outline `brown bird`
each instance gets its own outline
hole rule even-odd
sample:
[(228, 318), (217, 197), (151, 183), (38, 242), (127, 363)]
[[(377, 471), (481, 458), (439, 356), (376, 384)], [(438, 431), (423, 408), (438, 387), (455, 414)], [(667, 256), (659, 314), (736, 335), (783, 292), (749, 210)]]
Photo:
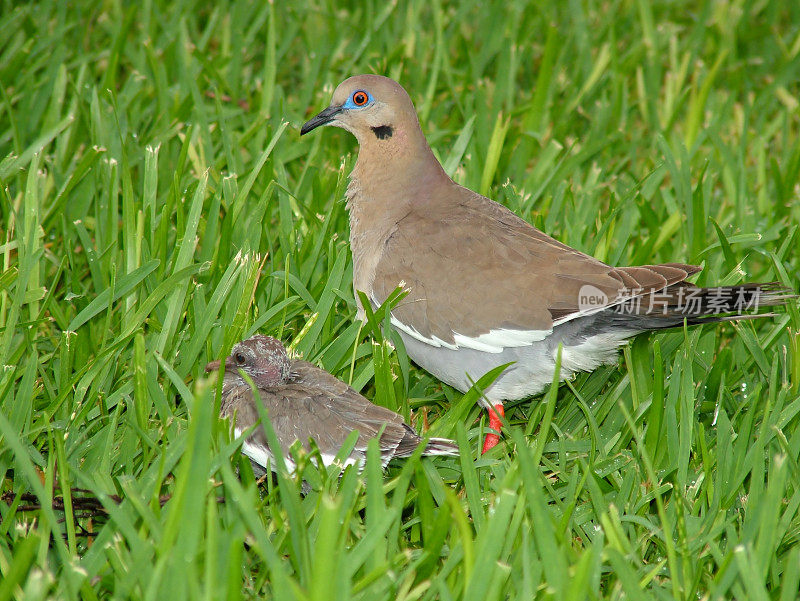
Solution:
[[(685, 280), (702, 268), (680, 263), (615, 268), (547, 236), (503, 206), (454, 182), (445, 172), (427, 144), (409, 94), (394, 80), (375, 75), (359, 75), (345, 80), (336, 88), (330, 105), (302, 126), (301, 135), (326, 124), (349, 130), (358, 140), (359, 154), (346, 192), (355, 289), (363, 292), (376, 308), (401, 284), (409, 293), (392, 311), (391, 320), (413, 361), (462, 392), (492, 368), (514, 362), (485, 392), (492, 429), (499, 429), (502, 401), (520, 399), (539, 392), (554, 379), (557, 349), (562, 346), (560, 379), (616, 361), (619, 347), (630, 337), (651, 330), (740, 318), (743, 312), (782, 303), (789, 297), (779, 285), (755, 283), (702, 289)], [(487, 438), (484, 451), (497, 443), (497, 436)], [(358, 318), (365, 318), (359, 301)]]
[[(409, 457), (423, 440), (397, 413), (371, 402), (334, 376), (306, 361), (289, 359), (286, 349), (280, 341), (269, 336), (257, 335), (234, 346), (230, 356), (226, 358), (220, 413), (221, 417), (235, 416), (234, 432), (237, 437), (259, 420), (259, 413), (255, 403), (259, 401), (267, 412), (289, 471), (296, 469), (288, 450), (297, 439), (308, 449), (308, 439), (314, 439), (325, 464), (330, 464), (352, 431), (358, 430), (359, 437), (345, 464), (364, 464), (368, 440), (378, 437), (382, 466), (386, 466), (391, 459)], [(261, 468), (274, 465), (274, 457), (270, 450), (264, 430), (257, 427), (243, 442), (242, 452)], [(459, 449), (454, 441), (433, 437), (427, 443), (423, 455), (458, 455)], [(218, 370), (221, 364), (219, 360), (207, 363), (206, 372)], [(252, 388), (240, 372), (248, 375), (258, 391), (258, 398), (254, 397)]]

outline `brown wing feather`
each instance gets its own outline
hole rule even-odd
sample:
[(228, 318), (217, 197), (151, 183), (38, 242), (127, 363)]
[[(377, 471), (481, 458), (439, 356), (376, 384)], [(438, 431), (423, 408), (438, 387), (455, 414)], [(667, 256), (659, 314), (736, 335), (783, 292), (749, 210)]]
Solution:
[[(304, 397), (310, 399), (305, 424), (309, 430), (307, 435), (315, 439), (322, 450), (334, 453), (340, 448), (352, 430), (356, 429), (361, 433), (354, 449), (354, 455), (364, 455), (368, 441), (382, 432), (379, 446), (382, 454), (392, 454), (406, 434), (406, 429), (401, 416), (390, 410), (372, 403), (348, 385), (329, 373), (305, 361), (294, 361), (291, 368), (292, 380), (285, 388), (298, 397)], [(288, 398), (290, 402), (297, 402), (297, 398)]]
[(615, 268), (563, 244), (541, 232), (500, 205), (460, 187), (464, 203), (449, 203), (445, 211), (432, 207), (417, 208), (400, 221), (387, 242), (373, 281), (373, 300), (381, 304), (402, 281), (410, 292), (393, 311), (394, 316), (426, 337), (435, 336), (452, 344), (454, 333), (475, 337), (494, 329), (549, 330), (555, 321), (578, 312), (580, 288), (588, 283), (604, 293), (610, 306), (623, 293), (647, 293), (681, 281), (701, 268), (689, 265), (673, 264)]

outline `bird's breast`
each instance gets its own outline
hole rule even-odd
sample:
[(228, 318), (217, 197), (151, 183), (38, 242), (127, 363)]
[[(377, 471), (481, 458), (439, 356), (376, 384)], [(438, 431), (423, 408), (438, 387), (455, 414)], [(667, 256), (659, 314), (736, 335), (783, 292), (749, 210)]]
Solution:
[(350, 231), (350, 243), (353, 260), (353, 283), (358, 310), (358, 318), (363, 320), (364, 314), (357, 292), (361, 291), (371, 297), (375, 275), (383, 255), (386, 242), (397, 227), (397, 220), (392, 209), (386, 206), (392, 195), (388, 193), (380, 196), (366, 193), (357, 179), (352, 177), (347, 190), (347, 205), (349, 213)]

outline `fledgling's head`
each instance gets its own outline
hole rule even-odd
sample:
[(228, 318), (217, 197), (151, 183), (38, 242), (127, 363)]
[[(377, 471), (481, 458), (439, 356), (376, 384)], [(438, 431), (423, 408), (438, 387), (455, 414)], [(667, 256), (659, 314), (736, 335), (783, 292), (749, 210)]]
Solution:
[(417, 132), (421, 134), (415, 109), (407, 92), (396, 82), (389, 78), (377, 75), (367, 74), (350, 77), (343, 81), (334, 91), (330, 105), (302, 126), (301, 136), (322, 125), (329, 125), (342, 128), (352, 133), (361, 144), (374, 141), (390, 142), (416, 136)]
[[(255, 335), (247, 340), (237, 343), (225, 361), (226, 373), (238, 374), (238, 370), (244, 371), (253, 381), (256, 386), (263, 388), (272, 388), (288, 382), (290, 371), (290, 363), (286, 349), (280, 341), (272, 337), (261, 335)], [(204, 370), (208, 372), (218, 370), (220, 366), (220, 360), (209, 362)]]

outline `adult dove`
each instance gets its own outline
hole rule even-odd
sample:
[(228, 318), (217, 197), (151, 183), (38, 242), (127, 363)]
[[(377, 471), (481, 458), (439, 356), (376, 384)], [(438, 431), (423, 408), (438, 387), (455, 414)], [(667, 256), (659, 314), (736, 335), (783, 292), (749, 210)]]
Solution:
[[(615, 268), (553, 239), (496, 202), (457, 184), (447, 175), (429, 147), (408, 94), (396, 81), (377, 75), (358, 75), (345, 80), (335, 89), (330, 105), (302, 126), (301, 135), (325, 124), (342, 128), (356, 136), (360, 151), (346, 191), (355, 290), (364, 292), (372, 306), (378, 306), (401, 284), (409, 293), (391, 312), (391, 321), (404, 342), (408, 355), (426, 370), (462, 392), (493, 367), (513, 362), (485, 391), (492, 429), (499, 429), (503, 401), (519, 399), (538, 393), (553, 380), (558, 349), (562, 345), (560, 379), (616, 361), (619, 347), (628, 339), (644, 331), (739, 318), (744, 311), (785, 301), (785, 289), (775, 284), (746, 284), (703, 289), (685, 281), (701, 267), (678, 263)], [(488, 435), (483, 451), (497, 443), (497, 435)], [(363, 320), (364, 310), (358, 300), (358, 317)]]

